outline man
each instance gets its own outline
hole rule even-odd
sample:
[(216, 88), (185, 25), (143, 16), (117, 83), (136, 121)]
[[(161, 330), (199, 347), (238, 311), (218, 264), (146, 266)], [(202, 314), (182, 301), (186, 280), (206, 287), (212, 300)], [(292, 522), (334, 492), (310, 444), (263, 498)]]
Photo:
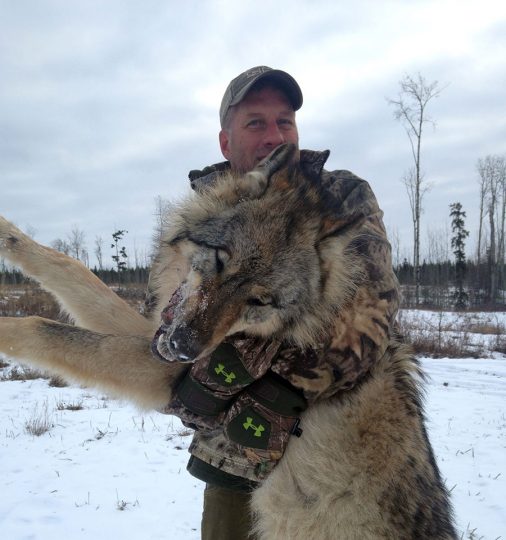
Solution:
[(220, 147), (223, 154), (229, 161), (233, 169), (241, 173), (249, 171), (275, 148), (284, 143), (292, 143), (298, 146), (298, 134), (294, 112), (302, 106), (302, 94), (296, 82), (289, 76), (273, 76), (271, 72), (257, 68), (248, 72), (249, 79), (246, 79), (246, 86), (237, 88), (235, 95), (231, 94), (230, 87), (235, 88), (233, 81), (225, 95), (220, 111), (222, 128), (219, 134)]
[[(355, 331), (360, 343), (358, 349), (347, 344), (332, 348), (329, 341), (317, 350), (301, 351), (283, 344), (231, 336), (212, 353), (224, 362), (229, 360), (246, 374), (245, 382), (225, 397), (232, 399), (242, 390), (263, 385), (274, 387), (283, 395), (283, 415), (278, 415), (278, 403), (273, 403), (270, 420), (278, 428), (280, 445), (266, 453), (246, 448), (244, 441), (230, 440), (222, 426), (225, 411), (209, 416), (202, 404), (208, 398), (210, 407), (222, 402), (224, 390), (207, 377), (206, 367), (194, 364), (178, 389), (178, 397), (164, 411), (180, 416), (186, 424), (197, 429), (190, 451), (189, 473), (206, 482), (202, 528), (202, 540), (240, 540), (250, 537), (249, 494), (259, 481), (266, 477), (279, 460), (290, 437), (300, 435), (296, 416), (312, 401), (329, 397), (350, 388), (364, 375), (386, 347), (386, 339), (370, 340), (366, 332)], [(298, 147), (298, 134), (295, 115), (303, 100), (299, 85), (288, 73), (262, 66), (243, 72), (230, 83), (224, 95), (220, 109), (221, 130), (219, 134), (220, 149), (227, 161), (190, 173), (191, 186), (197, 190), (214, 181), (221, 172), (230, 168), (239, 173), (246, 173), (281, 144), (292, 143)], [(303, 150), (297, 156), (304, 171), (321, 182), (343, 222), (353, 226), (365, 220), (379, 237), (385, 237), (380, 211), (368, 184), (347, 171), (328, 172), (323, 169), (328, 153)], [(380, 247), (383, 263), (371, 262), (370, 273), (374, 275), (374, 296), (388, 300), (383, 302), (386, 319), (392, 324), (398, 307), (397, 283), (390, 266), (388, 247)], [(373, 259), (371, 248), (362, 246), (363, 256)], [(370, 320), (369, 328), (378, 324), (376, 320)], [(385, 336), (383, 327), (377, 334)]]

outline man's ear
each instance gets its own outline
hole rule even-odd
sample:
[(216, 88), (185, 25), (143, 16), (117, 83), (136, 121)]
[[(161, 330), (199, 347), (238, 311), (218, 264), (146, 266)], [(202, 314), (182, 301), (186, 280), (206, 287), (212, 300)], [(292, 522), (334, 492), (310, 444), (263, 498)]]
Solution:
[(219, 133), (219, 139), (220, 147), (222, 154), (225, 158), (225, 159), (230, 160), (230, 154), (229, 137), (227, 133), (223, 128)]

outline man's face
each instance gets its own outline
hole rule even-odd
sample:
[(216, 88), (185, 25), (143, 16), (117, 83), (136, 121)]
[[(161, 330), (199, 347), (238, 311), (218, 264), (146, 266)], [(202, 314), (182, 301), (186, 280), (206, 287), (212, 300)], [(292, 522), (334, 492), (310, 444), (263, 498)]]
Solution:
[(253, 90), (236, 106), (231, 111), (231, 117), (227, 125), (219, 134), (221, 150), (225, 158), (229, 160), (233, 169), (239, 172), (247, 172), (253, 169), (257, 163), (267, 156), (270, 152), (283, 143), (292, 143), (298, 146), (298, 133), (293, 108), (283, 92), (273, 87), (265, 87), (257, 91)]

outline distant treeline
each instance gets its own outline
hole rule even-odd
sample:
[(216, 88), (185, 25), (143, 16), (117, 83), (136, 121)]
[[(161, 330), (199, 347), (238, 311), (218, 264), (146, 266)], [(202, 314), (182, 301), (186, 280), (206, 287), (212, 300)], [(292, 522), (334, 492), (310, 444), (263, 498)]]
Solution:
[[(423, 262), (420, 267), (420, 297), (418, 307), (433, 309), (454, 309), (455, 305), (456, 279), (456, 270), (455, 263), (449, 261), (438, 263), (429, 263)], [(506, 309), (506, 297), (505, 268), (498, 272), (494, 270), (499, 276), (499, 281), (495, 298), (492, 298), (490, 288), (490, 265), (486, 263), (467, 262), (464, 286), (468, 296), (467, 308), (476, 309)], [(128, 267), (119, 273), (114, 269), (103, 269), (91, 268), (92, 272), (108, 285), (113, 286), (130, 286), (139, 285), (143, 291), (148, 283), (150, 267), (138, 267), (133, 268)], [(413, 266), (407, 260), (394, 269), (402, 288), (402, 307), (411, 308), (416, 307), (415, 299)], [(5, 268), (0, 270), (0, 284), (6, 284), (13, 285), (26, 283), (28, 280), (20, 271)]]
[[(506, 309), (506, 269), (504, 265), (500, 268), (491, 266), (488, 262), (479, 263), (469, 260), (466, 264), (466, 270), (463, 282), (468, 298), (466, 304), (469, 309), (487, 309), (502, 310)], [(436, 263), (429, 263), (423, 262), (420, 266), (420, 296), (418, 306), (431, 309), (455, 309), (457, 288), (456, 281), (456, 264), (450, 261)], [(402, 306), (408, 308), (416, 307), (414, 286), (415, 285), (413, 265), (406, 261), (394, 268), (402, 288), (403, 297)], [(491, 272), (499, 278), (492, 293), (491, 284)]]
[[(150, 269), (149, 267), (137, 267), (133, 268), (129, 267), (124, 269), (118, 275), (118, 271), (114, 269), (97, 269), (96, 267), (89, 269), (107, 285), (128, 285), (133, 284), (146, 285), (148, 281)], [(29, 281), (20, 271), (13, 269), (4, 269), (0, 271), (0, 284), (9, 285), (23, 284)]]

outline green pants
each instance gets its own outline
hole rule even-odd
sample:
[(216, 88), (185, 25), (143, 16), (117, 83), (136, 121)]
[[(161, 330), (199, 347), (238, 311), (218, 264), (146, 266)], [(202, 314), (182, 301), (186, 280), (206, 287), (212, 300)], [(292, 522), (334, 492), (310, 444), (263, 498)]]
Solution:
[(251, 528), (251, 518), (249, 506), (250, 496), (248, 492), (235, 491), (217, 486), (207, 484), (204, 493), (204, 505), (201, 529), (201, 540), (254, 540), (250, 534)]

